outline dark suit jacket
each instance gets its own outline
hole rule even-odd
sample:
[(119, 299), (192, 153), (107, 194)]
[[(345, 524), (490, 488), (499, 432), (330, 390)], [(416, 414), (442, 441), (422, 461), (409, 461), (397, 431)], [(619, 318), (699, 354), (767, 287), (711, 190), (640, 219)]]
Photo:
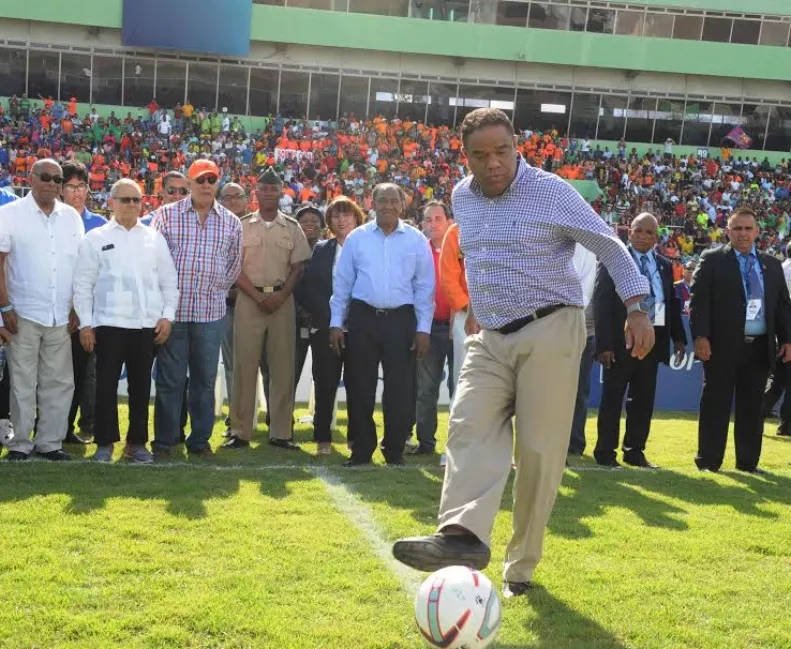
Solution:
[[(600, 263), (598, 267), (593, 299), (594, 305), (595, 341), (597, 355), (607, 351), (615, 353), (616, 359), (627, 356), (630, 352), (626, 350), (624, 330), (627, 315), (625, 305), (616, 292), (614, 283), (604, 265)], [(655, 347), (660, 362), (668, 364), (670, 359), (670, 340), (687, 343), (686, 336), (681, 315), (682, 307), (674, 288), (671, 262), (658, 254), (654, 253), (663, 288), (665, 304), (666, 322), (665, 326), (655, 327), (656, 342)]]
[[(710, 342), (713, 360), (718, 354), (731, 354), (743, 343), (747, 301), (745, 296), (740, 265), (732, 246), (728, 245), (704, 252), (694, 274), (691, 287), (690, 324), (693, 338), (706, 337)], [(791, 301), (780, 261), (766, 254), (757, 253), (763, 276), (767, 331), (767, 349), (770, 365), (774, 364), (777, 346), (791, 341)]]
[(295, 292), (296, 301), (312, 316), (312, 327), (323, 330), (329, 329), (330, 317), (330, 299), (333, 291), (332, 280), (334, 260), (338, 243), (335, 238), (316, 243), (306, 269)]

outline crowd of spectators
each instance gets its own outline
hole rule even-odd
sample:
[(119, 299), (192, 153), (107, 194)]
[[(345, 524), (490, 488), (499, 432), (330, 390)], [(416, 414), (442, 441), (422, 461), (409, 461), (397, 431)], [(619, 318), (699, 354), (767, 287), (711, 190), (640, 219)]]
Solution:
[[(424, 124), (408, 118), (362, 120), (350, 114), (335, 122), (292, 120), (280, 116), (264, 119), (264, 126), (250, 133), (238, 118), (194, 107), (190, 102), (167, 109), (152, 100), (147, 106), (119, 115), (99, 116), (94, 107), (82, 114), (75, 99), (58, 103), (48, 97), (39, 108), (23, 95), (0, 107), (2, 134), (0, 144), (0, 186), (12, 186), (17, 193), (24, 192), (32, 162), (50, 156), (60, 161), (77, 160), (89, 168), (93, 209), (106, 211), (109, 187), (122, 176), (136, 180), (144, 196), (143, 215), (160, 206), (162, 177), (172, 169), (184, 171), (197, 157), (211, 158), (221, 168), (221, 183), (237, 182), (247, 190), (250, 211), (256, 209), (254, 188), (256, 176), (273, 164), (285, 181), (281, 210), (289, 215), (307, 203), (324, 210), (331, 200), (343, 194), (353, 198), (370, 216), (372, 208), (372, 188), (377, 182), (392, 181), (405, 188), (408, 217), (417, 222), (421, 207), (431, 200), (449, 201), (453, 185), (466, 174), (459, 133), (447, 125)], [(593, 146), (586, 137), (568, 136), (555, 129), (545, 132), (524, 131), (519, 136), (518, 149), (528, 162), (571, 180), (595, 181), (601, 190), (592, 207), (626, 237), (630, 220), (645, 210), (657, 215), (660, 225), (660, 252), (677, 261), (677, 276), (682, 276), (681, 263), (726, 240), (724, 228), (728, 215), (735, 207), (746, 204), (762, 216), (759, 249), (779, 253), (789, 232), (791, 157), (776, 164), (738, 155), (738, 151), (723, 149), (716, 158), (674, 154), (672, 139), (660, 150), (641, 153), (622, 140), (615, 150)]]

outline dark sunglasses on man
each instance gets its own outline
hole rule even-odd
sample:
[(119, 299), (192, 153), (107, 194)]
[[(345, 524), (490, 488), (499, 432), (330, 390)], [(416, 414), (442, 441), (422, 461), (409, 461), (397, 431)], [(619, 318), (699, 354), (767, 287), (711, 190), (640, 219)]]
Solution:
[(43, 182), (47, 183), (52, 182), (59, 185), (63, 183), (63, 177), (60, 175), (51, 174), (47, 172), (34, 172), (33, 175), (39, 178)]
[(114, 199), (125, 205), (129, 205), (131, 203), (140, 204), (142, 200), (141, 197), (118, 197)]
[(186, 196), (189, 192), (188, 188), (180, 187), (166, 187), (166, 193), (171, 196), (178, 194), (182, 196)]
[(206, 181), (211, 185), (217, 184), (218, 177), (214, 175), (205, 175), (195, 179), (196, 184), (203, 185)]

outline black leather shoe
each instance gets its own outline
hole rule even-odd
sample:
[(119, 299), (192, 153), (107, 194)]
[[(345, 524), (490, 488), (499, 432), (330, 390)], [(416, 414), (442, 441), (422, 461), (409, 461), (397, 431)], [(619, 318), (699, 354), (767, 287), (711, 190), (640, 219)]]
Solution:
[(718, 473), (719, 473), (719, 468), (710, 467), (703, 465), (705, 466), (698, 466), (698, 467), (701, 472)]
[(432, 572), (447, 567), (460, 565), (482, 570), (486, 568), (489, 563), (491, 556), (489, 548), (475, 536), (471, 534), (461, 535), (437, 535), (401, 539), (394, 544), (392, 549), (394, 557), (402, 563), (418, 570)]
[(768, 472), (762, 469), (757, 467), (749, 468), (743, 468), (737, 467), (737, 471), (754, 475), (768, 475)]
[(283, 439), (269, 438), (268, 443), (272, 446), (290, 450), (300, 450), (300, 447), (290, 439), (285, 440)]
[(29, 459), (28, 455), (22, 452), (18, 451), (9, 451), (5, 458), (6, 461), (10, 462), (14, 462), (25, 461)]
[(504, 599), (508, 599), (524, 595), (533, 588), (533, 584), (530, 582), (513, 582), (505, 581), (503, 587), (503, 595)]
[(246, 440), (243, 440), (237, 437), (231, 436), (226, 442), (222, 444), (222, 448), (238, 448), (236, 449), (245, 448), (249, 448), (250, 442)]
[(409, 448), (406, 452), (410, 455), (433, 455), (435, 452), (435, 448), (423, 445), (416, 446), (418, 447)]
[(647, 459), (643, 453), (635, 454), (630, 454), (624, 453), (623, 460), (624, 463), (639, 468), (657, 469), (660, 467), (652, 463)]
[(784, 429), (779, 427), (776, 432), (777, 436), (791, 437), (791, 431)]
[(372, 460), (364, 460), (353, 458), (349, 458), (344, 462), (342, 466), (346, 468), (350, 468), (354, 467), (370, 465)]
[(44, 453), (40, 452), (37, 452), (37, 456), (43, 459), (50, 461), (69, 461), (73, 458), (62, 450), (56, 450), (49, 452)]
[(619, 469), (623, 467), (617, 460), (613, 458), (613, 459), (603, 461), (597, 460), (597, 465), (606, 468), (615, 469)]
[(63, 443), (67, 444), (84, 445), (90, 444), (87, 440), (82, 438), (72, 431), (69, 431), (66, 436)]
[(231, 438), (233, 437), (232, 432), (230, 428), (227, 428), (226, 430), (222, 432), (222, 436), (226, 438)]
[(387, 459), (386, 462), (388, 466), (405, 466), (405, 462), (403, 458), (395, 458), (393, 459)]

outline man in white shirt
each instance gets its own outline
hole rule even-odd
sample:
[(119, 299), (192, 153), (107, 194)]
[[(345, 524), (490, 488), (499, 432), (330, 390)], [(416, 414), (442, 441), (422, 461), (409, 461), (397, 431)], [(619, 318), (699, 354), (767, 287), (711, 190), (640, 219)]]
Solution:
[[(764, 397), (763, 408), (764, 418), (772, 416), (772, 412), (782, 395), (783, 401), (780, 410), (780, 424), (777, 429), (776, 434), (780, 436), (791, 437), (791, 388), (791, 369), (787, 364), (777, 362), (768, 383)], [(791, 242), (786, 247), (786, 258), (782, 265), (786, 284), (791, 290)]]
[[(11, 415), (15, 436), (8, 444), (8, 461), (26, 460), (34, 448), (40, 457), (56, 461), (72, 459), (62, 449), (74, 387), (70, 331), (79, 324), (72, 310), (72, 280), (80, 243), (85, 234), (82, 219), (75, 209), (58, 200), (63, 180), (62, 168), (53, 159), (41, 159), (34, 164), (30, 176), (31, 192), (24, 198), (0, 208), (0, 312), (5, 326), (13, 337), (8, 347), (8, 368), (12, 377), (11, 396)], [(34, 426), (37, 407), (39, 412), (35, 443), (29, 438)]]
[(590, 389), (591, 372), (595, 358), (593, 306), (591, 302), (594, 288), (597, 268), (596, 255), (577, 243), (572, 261), (581, 282), (585, 312), (586, 334), (586, 344), (581, 357), (577, 395), (572, 423), (570, 442), (568, 452), (568, 456), (582, 456), (586, 446), (585, 427), (587, 415), (587, 407)]
[(75, 307), (81, 323), (80, 342), (88, 353), (95, 350), (97, 362), (97, 397), (94, 441), (98, 447), (94, 460), (111, 462), (114, 443), (120, 441), (117, 401), (118, 379), (122, 366), (126, 364), (129, 401), (129, 425), (124, 457), (138, 463), (148, 464), (154, 460), (147, 448), (151, 374), (155, 345), (162, 345), (169, 337), (178, 301), (177, 273), (167, 244), (162, 234), (139, 222), (142, 195), (136, 183), (129, 179), (121, 179), (112, 186), (110, 202), (114, 217), (109, 223), (90, 232), (82, 242), (73, 281)]

